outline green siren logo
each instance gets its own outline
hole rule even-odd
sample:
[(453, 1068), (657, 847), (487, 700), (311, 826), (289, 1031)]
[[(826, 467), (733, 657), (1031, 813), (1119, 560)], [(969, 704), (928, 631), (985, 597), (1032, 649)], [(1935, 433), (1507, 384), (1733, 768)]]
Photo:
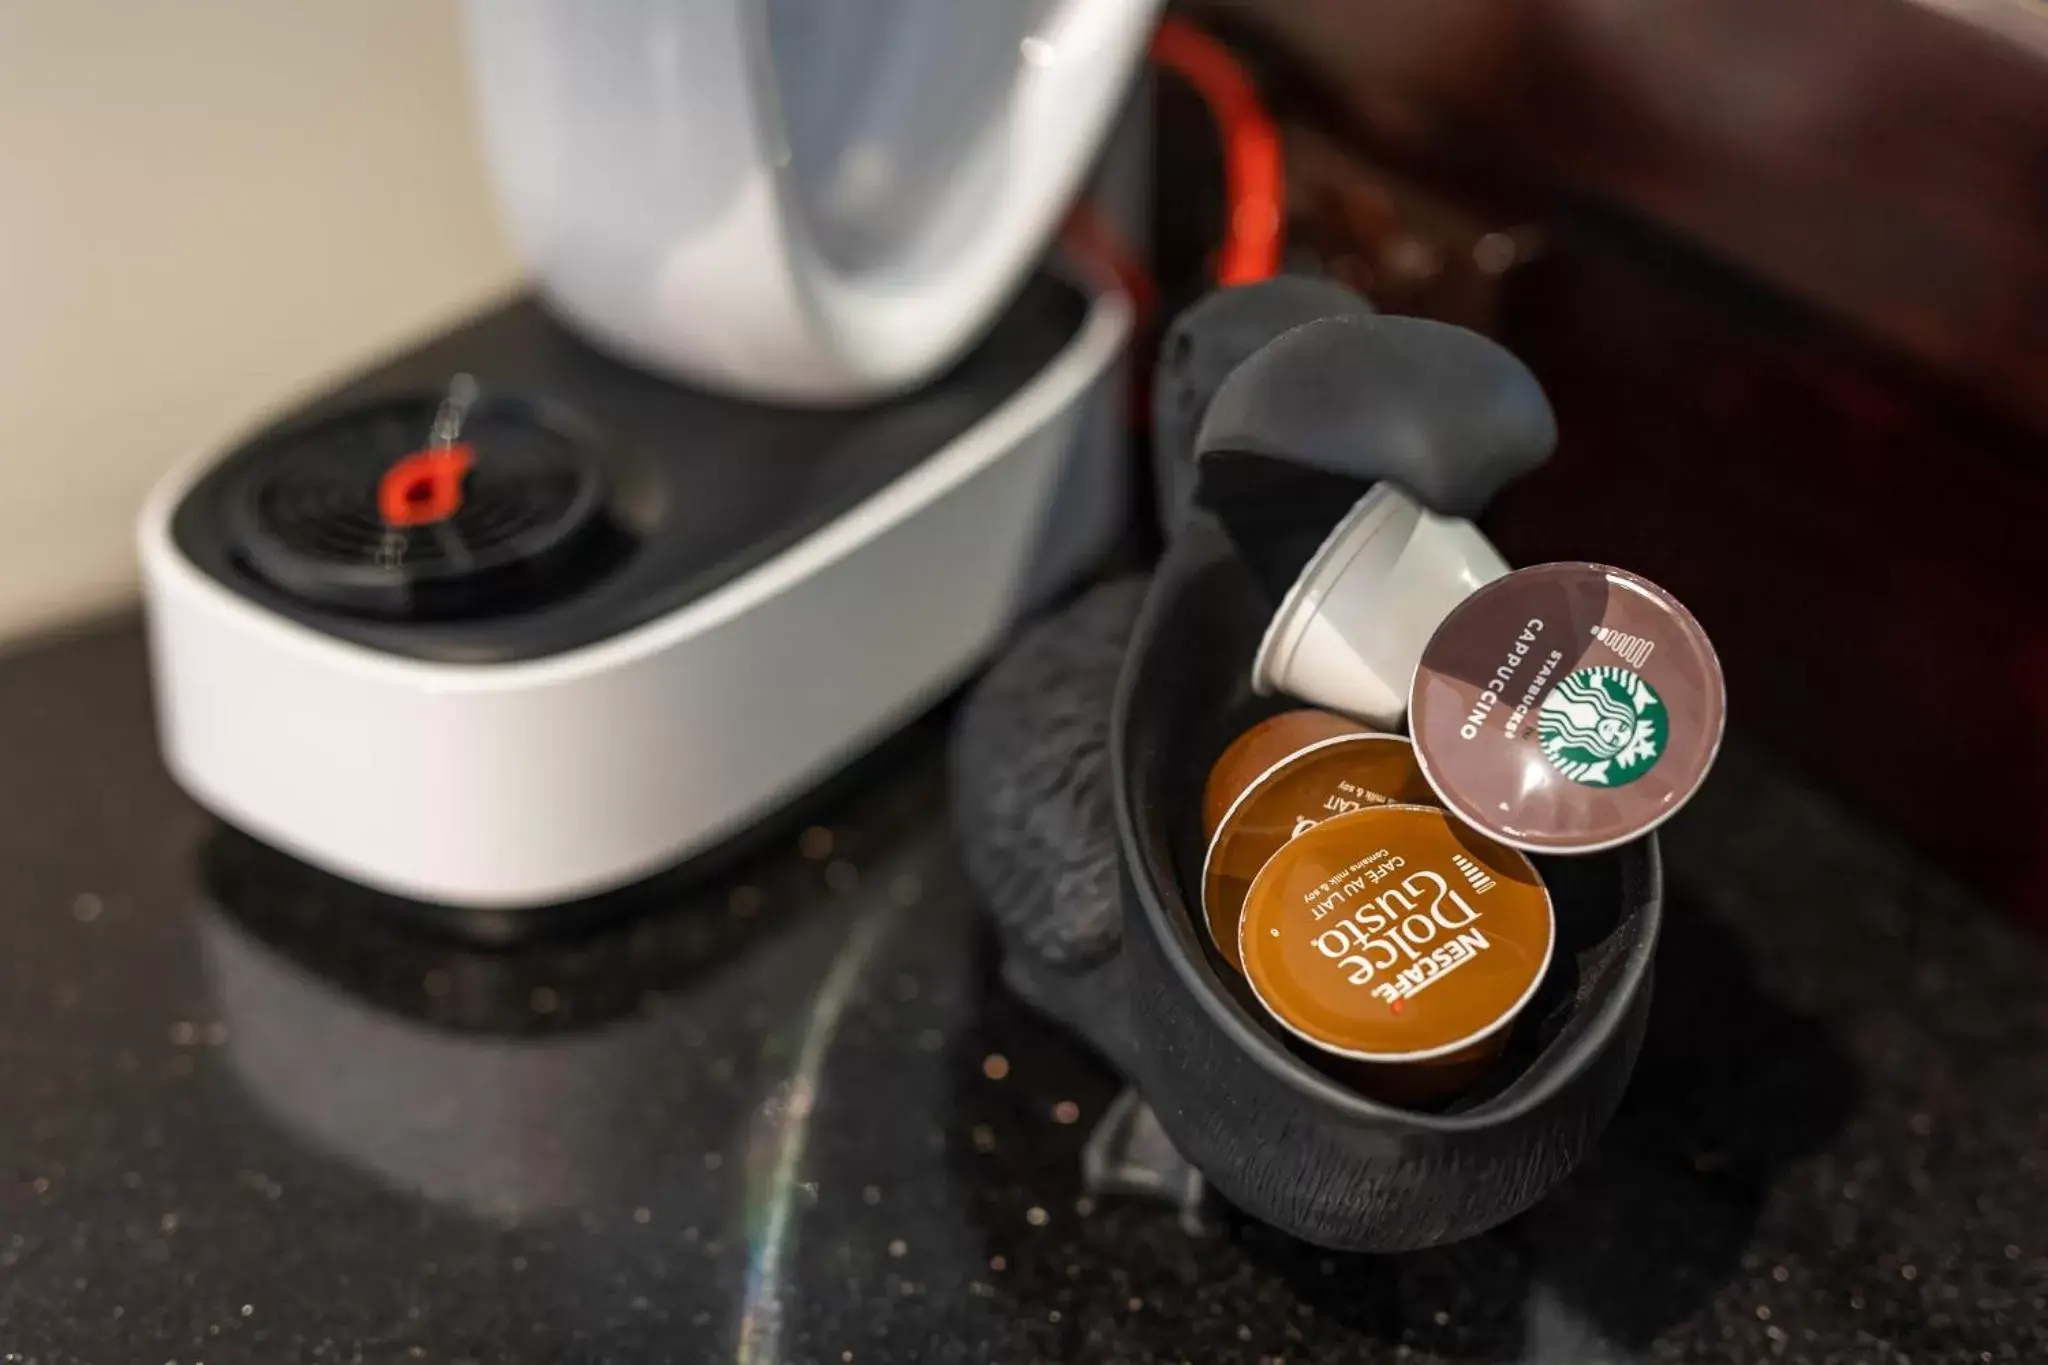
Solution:
[(1653, 768), (1666, 748), (1669, 724), (1666, 708), (1656, 692), (1635, 672), (1619, 665), (1583, 668), (1568, 675), (1542, 703), (1537, 717), (1541, 751), (1558, 770), (1573, 781), (1590, 786), (1615, 787), (1634, 782)]

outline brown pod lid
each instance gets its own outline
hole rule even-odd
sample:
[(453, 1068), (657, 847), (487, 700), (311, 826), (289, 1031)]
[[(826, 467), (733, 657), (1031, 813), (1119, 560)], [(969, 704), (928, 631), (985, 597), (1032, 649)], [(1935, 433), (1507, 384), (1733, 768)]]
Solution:
[(1669, 594), (1636, 575), (1604, 565), (1570, 562), (1524, 568), (1483, 586), (1456, 608), (1431, 637), (1411, 687), (1410, 728), (1422, 768), (1444, 805), (1487, 834), (1517, 848), (1548, 853), (1591, 853), (1632, 840), (1670, 818), (1700, 786), (1717, 755), (1725, 719), (1724, 683), (1714, 648), (1693, 616)]
[(1231, 805), (1268, 770), (1308, 746), (1331, 738), (1374, 733), (1371, 728), (1347, 717), (1324, 710), (1301, 708), (1274, 714), (1244, 730), (1227, 747), (1212, 766), (1204, 788), (1202, 815), (1204, 841), (1211, 839)]
[(1249, 886), (1270, 857), (1289, 840), (1323, 820), (1376, 805), (1433, 803), (1433, 796), (1415, 761), (1412, 745), (1403, 737), (1357, 731), (1313, 741), (1274, 762), (1235, 793), (1209, 844), (1201, 880), (1203, 912), (1218, 950), (1233, 967), (1238, 966), (1238, 920)]
[(1249, 889), (1240, 926), (1240, 948), (1248, 982), (1260, 1002), (1290, 1031), (1324, 1050), (1365, 1061), (1412, 1064), (1450, 1057), (1504, 1029), (1533, 995), (1548, 966), (1555, 938), (1551, 898), (1527, 857), (1478, 834), (1438, 808), (1383, 805), (1327, 820), (1287, 843), (1267, 863)]

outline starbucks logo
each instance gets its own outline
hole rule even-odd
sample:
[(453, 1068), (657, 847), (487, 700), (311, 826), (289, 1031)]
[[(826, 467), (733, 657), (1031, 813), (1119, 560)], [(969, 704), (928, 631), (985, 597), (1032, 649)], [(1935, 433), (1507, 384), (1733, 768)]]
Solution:
[(1656, 692), (1633, 670), (1616, 666), (1585, 667), (1567, 676), (1543, 702), (1538, 712), (1538, 733), (1541, 750), (1558, 770), (1573, 781), (1590, 786), (1614, 787), (1634, 782), (1653, 768), (1665, 750), (1669, 726), (1666, 708)]

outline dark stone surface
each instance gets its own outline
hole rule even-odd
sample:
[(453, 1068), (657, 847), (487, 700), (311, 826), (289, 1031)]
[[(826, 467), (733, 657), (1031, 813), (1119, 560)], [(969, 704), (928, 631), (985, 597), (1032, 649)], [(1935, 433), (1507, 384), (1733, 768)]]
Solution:
[(927, 745), (872, 780), (800, 854), (784, 845), (656, 915), (570, 939), (493, 953), (386, 920), (337, 921), (309, 878), (197, 812), (161, 771), (150, 732), (139, 632), (126, 620), (0, 661), (0, 1361), (200, 1361), (1124, 1361), (1943, 1362), (2048, 1360), (2048, 955), (2039, 944), (1739, 746), (1666, 841), (1673, 887), (1649, 1043), (1629, 1097), (1593, 1161), (1539, 1208), (1499, 1232), (1438, 1252), (1394, 1258), (1329, 1256), (1215, 1210), (1197, 1236), (1164, 1204), (1085, 1193), (1079, 1151), (1118, 1089), (1106, 1071), (1001, 991), (947, 847), (937, 749)]

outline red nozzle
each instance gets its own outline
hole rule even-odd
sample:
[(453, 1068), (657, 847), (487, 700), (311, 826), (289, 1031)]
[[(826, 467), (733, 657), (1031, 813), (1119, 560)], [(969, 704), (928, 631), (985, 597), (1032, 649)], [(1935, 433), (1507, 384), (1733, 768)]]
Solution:
[(379, 511), (385, 523), (392, 528), (404, 528), (440, 522), (454, 515), (462, 505), (464, 478), (474, 462), (473, 449), (464, 443), (417, 451), (400, 459), (388, 468), (380, 480), (378, 491)]

